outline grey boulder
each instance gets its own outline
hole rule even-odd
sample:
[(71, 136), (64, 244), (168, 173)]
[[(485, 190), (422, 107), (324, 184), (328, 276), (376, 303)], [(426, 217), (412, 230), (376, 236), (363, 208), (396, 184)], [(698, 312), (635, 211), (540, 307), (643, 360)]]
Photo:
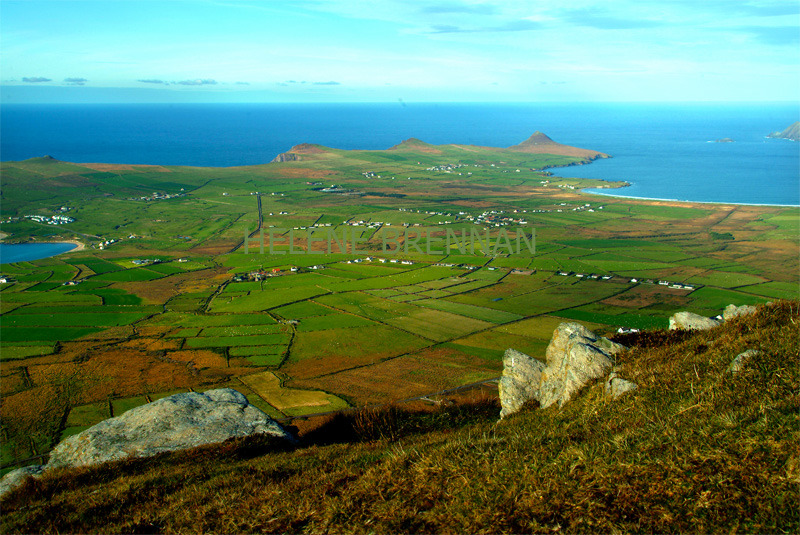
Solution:
[(721, 324), (719, 320), (703, 316), (687, 311), (683, 311), (675, 314), (669, 318), (669, 330), (676, 330), (680, 329), (684, 330), (707, 330), (715, 327)]
[(605, 394), (615, 399), (618, 398), (624, 394), (633, 391), (639, 386), (634, 382), (618, 377), (616, 373), (612, 371), (607, 380), (605, 386)]
[(199, 446), (223, 442), (228, 439), (258, 434), (269, 435), (290, 441), (294, 440), (280, 425), (259, 409), (249, 404), (245, 396), (233, 389), (225, 388), (199, 393), (192, 392), (173, 395), (130, 410), (120, 416), (108, 419), (59, 443), (51, 453), (47, 469), (65, 466), (86, 466), (133, 457), (148, 457), (162, 452), (193, 448)]
[(504, 368), (500, 383), (501, 418), (517, 412), (530, 399), (537, 399), (542, 409), (554, 404), (562, 405), (572, 399), (577, 392), (591, 380), (604, 376), (613, 367), (613, 355), (625, 349), (625, 347), (597, 335), (579, 323), (566, 322), (559, 325), (556, 329), (546, 351), (546, 364), (514, 350), (507, 350), (504, 357)]
[(756, 356), (760, 353), (758, 350), (753, 349), (749, 349), (736, 356), (730, 364), (728, 368), (728, 373), (734, 374), (738, 373), (743, 370), (747, 363), (750, 359)]
[(757, 307), (750, 305), (746, 305), (738, 306), (730, 304), (723, 310), (723, 318), (726, 322), (736, 317), (743, 316), (751, 315), (757, 311)]
[(513, 349), (507, 349), (504, 355), (503, 362), (504, 366), (502, 376), (499, 383), (499, 395), (501, 402), (501, 418), (518, 411), (528, 401), (532, 399), (538, 399), (538, 392), (542, 372), (545, 368), (545, 364), (539, 360)]
[(591, 380), (604, 376), (613, 366), (612, 356), (626, 347), (599, 336), (579, 323), (570, 322), (559, 324), (546, 351), (547, 366), (543, 372), (538, 398), (541, 408), (545, 408), (553, 404), (564, 405), (584, 386)]
[(39, 477), (45, 468), (43, 465), (33, 465), (19, 468), (7, 473), (0, 481), (0, 497), (17, 487), (23, 484), (28, 477)]

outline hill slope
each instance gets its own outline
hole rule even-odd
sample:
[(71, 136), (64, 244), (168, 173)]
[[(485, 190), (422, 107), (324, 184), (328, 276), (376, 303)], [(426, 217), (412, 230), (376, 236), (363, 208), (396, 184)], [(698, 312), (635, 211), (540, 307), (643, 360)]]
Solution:
[[(745, 318), (737, 318), (706, 332), (654, 331), (624, 340), (634, 348), (618, 357), (619, 374), (640, 384), (636, 391), (612, 402), (599, 383), (563, 408), (531, 409), (497, 423), (497, 407), (490, 399), (429, 413), (414, 413), (394, 408), (340, 416), (306, 437), (307, 445), (294, 450), (277, 450), (272, 444), (255, 440), (54, 474), (26, 484), (3, 500), (2, 532), (363, 532), (396, 532), (689, 531), (798, 532), (798, 484), (800, 480), (800, 447), (797, 439), (800, 380), (797, 302), (780, 302)], [(732, 358), (749, 347), (761, 351), (739, 375), (726, 373)]]
[(771, 133), (767, 137), (773, 138), (786, 139), (794, 141), (800, 141), (800, 121), (794, 123), (782, 131)]
[(583, 158), (591, 160), (602, 158), (609, 158), (609, 155), (596, 151), (569, 146), (554, 142), (549, 136), (537, 130), (533, 135), (520, 144), (509, 147), (509, 150), (539, 154), (552, 154)]

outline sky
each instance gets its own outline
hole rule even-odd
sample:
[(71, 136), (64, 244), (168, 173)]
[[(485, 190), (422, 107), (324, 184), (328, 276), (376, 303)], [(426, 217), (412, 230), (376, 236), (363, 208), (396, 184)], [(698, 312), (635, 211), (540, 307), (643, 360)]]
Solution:
[(800, 0), (343, 0), (124, 0), (78, 1), (0, 0), (0, 103), (79, 102), (491, 102), (694, 101), (798, 101), (800, 89)]

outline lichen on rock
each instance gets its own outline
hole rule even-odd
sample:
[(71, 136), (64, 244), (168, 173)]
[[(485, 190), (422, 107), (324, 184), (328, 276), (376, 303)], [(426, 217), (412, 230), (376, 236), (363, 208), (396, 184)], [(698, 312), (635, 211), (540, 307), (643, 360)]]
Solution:
[(545, 363), (539, 360), (513, 349), (507, 349), (504, 355), (503, 362), (504, 366), (503, 373), (499, 383), (499, 395), (501, 402), (501, 418), (518, 411), (527, 402), (532, 399), (538, 399), (538, 390), (541, 379), (541, 374), (545, 367)]

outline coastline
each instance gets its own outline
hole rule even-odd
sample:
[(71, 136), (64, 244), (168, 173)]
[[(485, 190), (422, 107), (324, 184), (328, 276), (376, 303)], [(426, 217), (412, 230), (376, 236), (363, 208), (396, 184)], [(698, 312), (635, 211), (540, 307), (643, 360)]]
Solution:
[(76, 239), (45, 240), (40, 241), (38, 240), (31, 240), (15, 242), (7, 242), (3, 241), (8, 237), (8, 234), (0, 233), (0, 242), (6, 245), (38, 244), (50, 244), (67, 243), (75, 245), (76, 247), (60, 254), (82, 251), (86, 249), (86, 245), (82, 242)]
[(82, 251), (86, 249), (86, 247), (84, 243), (76, 239), (70, 240), (60, 240), (56, 242), (37, 242), (40, 243), (68, 243), (76, 245), (76, 248), (72, 249), (71, 250), (60, 254), (63, 254)]
[[(799, 208), (800, 204), (781, 204), (759, 203), (732, 202), (716, 201), (700, 201), (683, 199), (659, 198), (625, 195), (596, 191), (599, 188), (581, 188), (581, 193), (592, 195), (596, 195), (628, 199), (650, 201), (677, 202), (683, 203), (698, 204), (730, 205), (753, 206), (783, 207), (788, 208)], [(617, 189), (628, 186), (620, 186), (619, 188), (610, 187), (606, 189)]]

